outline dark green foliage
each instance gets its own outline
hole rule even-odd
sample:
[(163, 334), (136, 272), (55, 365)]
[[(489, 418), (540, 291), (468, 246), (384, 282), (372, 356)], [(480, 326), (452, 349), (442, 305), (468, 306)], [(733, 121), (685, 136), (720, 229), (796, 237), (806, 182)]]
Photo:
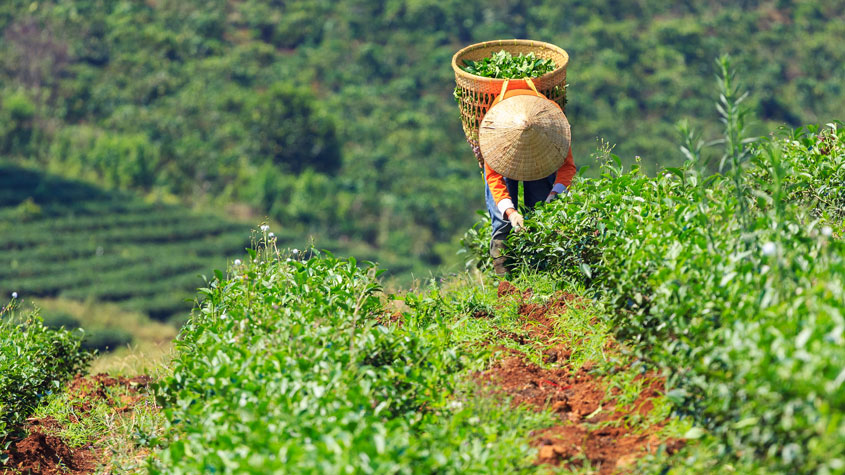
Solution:
[[(762, 133), (784, 123), (826, 122), (845, 108), (845, 56), (837, 41), (845, 34), (841, 1), (723, 3), (642, 1), (624, 5), (609, 1), (533, 2), (503, 1), (487, 8), (460, 1), (240, 1), (38, 1), (12, 0), (0, 5), (0, 146), (4, 152), (65, 174), (115, 186), (170, 193), (204, 206), (243, 200), (303, 237), (309, 234), (338, 243), (365, 243), (378, 250), (379, 260), (409, 259), (418, 275), (427, 266), (455, 263), (452, 247), (483, 203), (483, 187), (450, 95), (454, 85), (449, 59), (458, 49), (474, 42), (517, 37), (553, 42), (569, 52), (567, 116), (572, 124), (575, 164), (587, 165), (596, 136), (612, 142), (626, 166), (639, 154), (648, 170), (677, 165), (674, 122), (685, 116), (710, 137), (718, 128), (700, 115), (709, 107), (714, 55), (731, 52), (740, 68), (753, 73), (755, 90), (747, 103), (761, 121), (750, 132)], [(114, 152), (132, 158), (115, 164)]]
[(160, 158), (159, 149), (153, 145), (145, 134), (117, 133), (105, 132), (86, 126), (64, 128), (57, 136), (50, 148), (50, 154), (61, 158), (61, 166), (74, 171), (81, 176), (109, 187), (144, 190), (150, 190), (156, 181), (156, 175), (160, 170)]
[(20, 320), (14, 317), (11, 306), (0, 309), (0, 440), (18, 427), (31, 412), (46, 396), (61, 389), (64, 382), (86, 367), (91, 355), (80, 348), (81, 333), (58, 329), (49, 329), (36, 314)]
[(502, 50), (486, 58), (476, 61), (464, 60), (465, 66), (460, 67), (465, 71), (471, 74), (484, 77), (509, 79), (520, 78), (532, 78), (539, 77), (558, 68), (551, 59), (537, 58), (534, 53), (520, 54), (515, 57), (506, 51)]
[[(0, 289), (4, 296), (17, 291), (21, 296), (62, 297), (114, 301), (162, 320), (190, 311), (196, 288), (203, 283), (201, 275), (210, 275), (214, 267), (224, 267), (227, 257), (240, 254), (249, 242), (248, 227), (209, 215), (193, 213), (181, 207), (146, 203), (129, 194), (104, 191), (97, 187), (9, 165), (0, 165)], [(127, 335), (112, 333), (86, 336), (86, 345), (102, 349), (106, 344), (112, 348), (127, 342)]]
[(98, 328), (85, 331), (81, 346), (84, 350), (95, 351), (102, 353), (112, 351), (128, 344), (132, 342), (133, 338), (131, 333), (117, 328)]
[(289, 172), (298, 173), (308, 168), (330, 174), (336, 174), (341, 164), (340, 150), (336, 139), (334, 126), (328, 117), (315, 111), (316, 102), (312, 93), (283, 84), (274, 84), (269, 90), (259, 95), (254, 110), (254, 129), (258, 135), (260, 145), (258, 151), (261, 156), (272, 157), (274, 164)]
[(55, 312), (43, 313), (42, 311), (42, 321), (45, 326), (51, 329), (58, 330), (58, 329), (73, 330), (80, 328), (80, 323), (76, 318), (69, 314), (64, 312)]
[(0, 155), (26, 155), (32, 152), (31, 146), (34, 127), (35, 106), (27, 95), (21, 91), (13, 93), (7, 93), (0, 96)]

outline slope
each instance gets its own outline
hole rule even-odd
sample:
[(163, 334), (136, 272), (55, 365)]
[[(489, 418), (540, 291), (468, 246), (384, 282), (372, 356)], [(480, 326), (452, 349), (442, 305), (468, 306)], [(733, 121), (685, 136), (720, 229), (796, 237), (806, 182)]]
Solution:
[(210, 277), (212, 269), (225, 267), (227, 258), (241, 254), (249, 242), (249, 230), (247, 226), (206, 214), (196, 213), (179, 206), (147, 203), (127, 193), (107, 191), (95, 186), (11, 165), (0, 165), (0, 294), (8, 296), (14, 291), (22, 298), (59, 296), (72, 299), (118, 302), (125, 308), (140, 311), (160, 320), (186, 314), (191, 308), (196, 288), (202, 285), (201, 273)]
[(676, 121), (685, 117), (709, 132), (717, 127), (701, 112), (709, 110), (714, 56), (730, 52), (742, 70), (753, 71), (751, 104), (762, 133), (783, 124), (826, 122), (845, 107), (845, 53), (837, 45), (844, 34), (843, 0), (718, 2), (612, 1), (497, 0), (483, 5), (457, 1), (404, 0), (389, 2), (356, 0), (70, 1), (12, 0), (0, 5), (0, 154), (35, 163), (54, 172), (118, 186), (176, 194), (193, 205), (222, 207), (239, 200), (300, 233), (377, 248), (380, 263), (389, 255), (410, 260), (414, 270), (460, 264), (454, 254), (457, 241), (483, 203), (483, 189), (475, 162), (463, 138), (452, 94), (451, 54), (467, 44), (500, 38), (525, 37), (555, 43), (571, 52), (567, 114), (571, 120), (576, 164), (596, 166), (590, 156), (597, 136), (617, 146), (617, 153), (626, 164), (639, 155), (648, 170), (681, 163), (675, 155)]

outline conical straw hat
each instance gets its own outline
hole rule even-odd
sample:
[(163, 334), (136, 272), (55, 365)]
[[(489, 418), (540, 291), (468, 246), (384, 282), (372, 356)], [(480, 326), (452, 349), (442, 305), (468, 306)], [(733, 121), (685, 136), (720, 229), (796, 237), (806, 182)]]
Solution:
[(479, 146), (485, 162), (495, 171), (508, 178), (521, 181), (532, 181), (547, 177), (563, 164), (568, 153), (571, 139), (569, 122), (559, 106), (552, 101), (533, 95), (516, 95), (505, 99), (492, 107), (486, 114), (479, 129)]

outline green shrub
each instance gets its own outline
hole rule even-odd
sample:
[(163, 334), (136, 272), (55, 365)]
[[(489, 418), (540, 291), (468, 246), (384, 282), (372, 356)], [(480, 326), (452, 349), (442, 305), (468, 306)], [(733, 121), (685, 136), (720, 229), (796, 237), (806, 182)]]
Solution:
[(251, 125), (259, 140), (259, 155), (271, 158), (274, 163), (290, 172), (297, 173), (307, 169), (336, 174), (341, 163), (341, 153), (333, 121), (320, 107), (314, 95), (309, 90), (293, 87), (283, 83), (277, 83), (270, 86), (267, 91), (255, 97), (254, 111)]
[(81, 335), (61, 329), (57, 330), (49, 329), (36, 313), (23, 320), (12, 317), (11, 307), (0, 310), (0, 439), (6, 436), (18, 426), (46, 396), (61, 389), (62, 383), (86, 367), (91, 355), (80, 348)]
[(69, 330), (74, 330), (80, 328), (80, 323), (76, 318), (69, 314), (64, 312), (52, 312), (48, 313), (43, 313), (42, 316), (43, 324), (47, 327), (54, 330), (62, 329)]
[(114, 187), (149, 190), (155, 182), (159, 164), (159, 151), (144, 134), (123, 134), (103, 131), (85, 125), (65, 128), (59, 132), (50, 149), (50, 163), (52, 168), (67, 176), (85, 178)]
[(3, 94), (0, 98), (0, 154), (25, 156), (32, 152), (31, 146), (34, 130), (35, 105), (24, 92), (9, 93), (3, 90)]

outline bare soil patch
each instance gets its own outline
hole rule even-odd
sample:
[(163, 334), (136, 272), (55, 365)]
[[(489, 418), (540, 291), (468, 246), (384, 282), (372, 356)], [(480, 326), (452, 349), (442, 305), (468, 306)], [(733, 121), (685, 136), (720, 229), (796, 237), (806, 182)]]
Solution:
[[(509, 398), (514, 406), (526, 405), (537, 410), (550, 410), (559, 416), (560, 423), (532, 434), (532, 445), (538, 448), (537, 464), (565, 465), (571, 467), (581, 466), (587, 461), (602, 474), (613, 473), (633, 465), (639, 457), (656, 450), (662, 443), (671, 454), (684, 445), (682, 440), (661, 440), (657, 434), (665, 425), (661, 423), (643, 428), (621, 423), (635, 415), (645, 417), (654, 409), (654, 400), (664, 394), (664, 381), (652, 374), (642, 375), (643, 387), (634, 404), (619, 406), (614, 394), (609, 395), (603, 377), (591, 371), (594, 365), (588, 361), (577, 371), (573, 371), (568, 362), (573, 350), (563, 345), (544, 350), (543, 359), (550, 368), (544, 368), (531, 362), (522, 354), (515, 350), (510, 351), (489, 369), (475, 376), (480, 384), (495, 388), (500, 394)], [(520, 298), (519, 314), (526, 318), (522, 328), (527, 335), (520, 335), (500, 329), (498, 335), (527, 345), (534, 341), (541, 342), (554, 335), (555, 318), (567, 305), (578, 304), (579, 298), (573, 294), (557, 293), (544, 303), (525, 303), (531, 291), (521, 292), (510, 283), (504, 281), (499, 284), (498, 293), (500, 298)]]
[(404, 317), (402, 313), (398, 311), (392, 312), (385, 312), (376, 316), (375, 318), (378, 323), (385, 326), (390, 326), (394, 325), (401, 328), (404, 324)]
[(43, 474), (47, 475), (58, 474), (79, 474), (92, 473), (96, 467), (98, 454), (94, 451), (89, 449), (71, 449), (66, 443), (56, 436), (46, 434), (39, 428), (33, 428), (27, 437), (12, 444), (7, 452), (9, 458), (3, 468), (3, 473)]
[[(57, 435), (62, 429), (61, 423), (50, 417), (28, 419), (23, 431), (28, 434), (24, 437), (0, 442), (0, 446), (10, 442), (5, 454), (8, 458), (0, 469), (2, 474), (84, 474), (93, 473), (105, 460), (105, 454), (92, 445), (72, 448)], [(84, 418), (91, 410), (97, 401), (104, 401), (114, 408), (116, 413), (131, 411), (138, 402), (144, 399), (144, 395), (139, 394), (140, 390), (147, 387), (151, 381), (150, 376), (143, 375), (130, 378), (120, 377), (116, 378), (103, 373), (92, 376), (77, 375), (67, 386), (66, 391), (71, 395), (75, 412)], [(118, 397), (113, 397), (107, 392), (106, 388), (120, 385), (128, 391)]]

